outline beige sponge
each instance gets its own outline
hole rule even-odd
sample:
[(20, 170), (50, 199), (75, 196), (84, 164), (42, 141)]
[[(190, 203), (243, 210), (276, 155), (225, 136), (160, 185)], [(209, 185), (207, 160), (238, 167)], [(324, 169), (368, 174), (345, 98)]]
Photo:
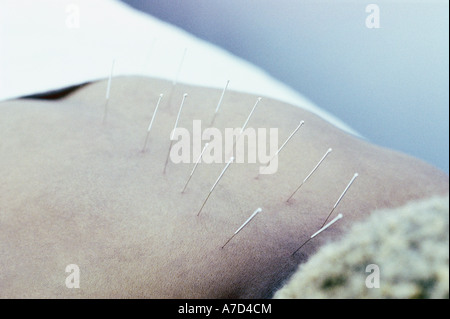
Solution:
[(284, 286), (274, 294), (274, 298), (449, 298), (449, 195), (445, 197), (433, 198), (418, 202), (413, 202), (399, 208), (374, 212), (366, 221), (354, 225), (350, 231), (342, 240), (325, 245), (307, 262), (301, 265)]

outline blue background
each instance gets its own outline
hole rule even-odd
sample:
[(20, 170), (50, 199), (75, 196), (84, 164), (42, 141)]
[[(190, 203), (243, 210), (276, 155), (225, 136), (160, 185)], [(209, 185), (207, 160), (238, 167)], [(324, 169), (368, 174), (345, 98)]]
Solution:
[[(122, 0), (127, 3), (219, 46), (261, 67), (273, 76), (300, 92), (320, 107), (337, 116), (374, 143), (416, 156), (442, 169), (448, 174), (449, 167), (449, 5), (447, 1), (367, 1), (221, 0)], [(370, 29), (365, 26), (366, 6), (374, 2), (380, 9), (380, 29)]]

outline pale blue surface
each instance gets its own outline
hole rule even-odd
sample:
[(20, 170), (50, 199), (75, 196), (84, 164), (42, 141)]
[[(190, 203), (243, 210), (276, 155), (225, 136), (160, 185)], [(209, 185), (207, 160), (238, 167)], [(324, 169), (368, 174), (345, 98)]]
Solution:
[[(185, 0), (181, 1), (151, 0), (124, 0), (132, 5), (186, 30), (262, 67), (278, 79), (294, 88), (321, 107), (340, 118), (374, 143), (402, 151), (425, 160), (449, 173), (449, 10), (447, 1), (334, 1), (254, 0)], [(370, 3), (376, 3), (380, 9), (381, 29), (369, 29), (364, 25), (367, 14), (364, 9)]]

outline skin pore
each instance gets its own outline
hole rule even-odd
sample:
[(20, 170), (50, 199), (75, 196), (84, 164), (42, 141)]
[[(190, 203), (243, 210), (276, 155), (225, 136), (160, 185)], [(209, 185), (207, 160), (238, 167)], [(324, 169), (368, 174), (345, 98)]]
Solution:
[[(397, 207), (412, 200), (448, 193), (448, 176), (418, 159), (374, 145), (341, 131), (317, 116), (297, 107), (264, 97), (249, 122), (248, 128), (278, 128), (280, 146), (302, 119), (306, 122), (280, 153), (277, 173), (257, 177), (260, 164), (232, 164), (211, 195), (200, 216), (196, 216), (206, 196), (225, 165), (200, 163), (185, 192), (181, 192), (194, 164), (175, 164), (169, 161), (165, 175), (163, 169), (170, 143), (169, 139), (183, 94), (188, 94), (178, 126), (192, 130), (192, 120), (202, 120), (203, 130), (210, 122), (222, 91), (179, 84), (172, 90), (171, 83), (154, 79), (131, 77), (113, 78), (106, 122), (102, 123), (105, 99), (106, 81), (88, 84), (64, 97), (52, 100), (20, 99), (0, 103), (0, 256), (0, 298), (252, 298), (271, 297), (297, 267), (326, 242), (340, 237), (354, 222), (365, 218), (375, 209)], [(214, 123), (218, 129), (237, 128), (243, 124), (255, 102), (256, 96), (228, 91)], [(360, 174), (329, 219), (342, 212), (344, 218), (313, 239), (293, 256), (293, 252), (321, 227), (328, 214), (355, 172)], [(80, 289), (68, 289), (65, 284), (69, 263), (80, 267)], [(334, 150), (288, 204), (287, 199), (330, 147)], [(142, 152), (146, 131), (160, 93), (165, 94), (151, 131), (146, 150)], [(260, 206), (262, 210), (225, 248), (221, 248), (234, 232)]]

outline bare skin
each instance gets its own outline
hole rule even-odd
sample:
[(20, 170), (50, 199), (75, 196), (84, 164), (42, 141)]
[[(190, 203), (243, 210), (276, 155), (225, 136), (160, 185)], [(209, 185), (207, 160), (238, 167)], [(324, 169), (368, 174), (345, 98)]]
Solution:
[[(183, 93), (189, 93), (178, 126), (191, 128), (193, 118), (209, 124), (221, 91), (178, 84), (172, 92), (170, 82), (138, 78), (118, 78), (113, 81), (106, 122), (102, 124), (106, 81), (91, 84), (77, 90), (68, 96), (54, 100), (17, 100), (0, 103), (0, 298), (41, 298), (250, 298), (271, 297), (295, 269), (328, 240), (339, 237), (357, 220), (365, 218), (375, 209), (399, 206), (411, 200), (448, 193), (448, 175), (417, 159), (373, 145), (345, 133), (318, 117), (300, 108), (264, 98), (249, 123), (249, 127), (279, 127), (280, 146), (302, 119), (305, 124), (280, 153), (277, 174), (257, 177), (259, 164), (233, 164), (215, 189), (199, 217), (196, 213), (225, 164), (200, 164), (185, 193), (180, 193), (194, 164), (168, 163), (166, 174), (162, 174), (169, 144), (169, 138)], [(216, 128), (241, 127), (257, 97), (227, 91), (215, 123)], [(344, 218), (308, 243), (292, 257), (293, 252), (321, 226), (355, 171), (359, 176), (332, 215), (343, 214)], [(81, 273), (79, 289), (68, 289), (65, 284), (67, 264), (78, 264)], [(334, 148), (332, 153), (289, 203), (285, 201), (308, 174), (329, 147)], [(145, 152), (141, 151), (154, 106), (160, 93), (167, 94), (158, 112)], [(264, 210), (222, 250), (223, 244), (258, 206)]]

